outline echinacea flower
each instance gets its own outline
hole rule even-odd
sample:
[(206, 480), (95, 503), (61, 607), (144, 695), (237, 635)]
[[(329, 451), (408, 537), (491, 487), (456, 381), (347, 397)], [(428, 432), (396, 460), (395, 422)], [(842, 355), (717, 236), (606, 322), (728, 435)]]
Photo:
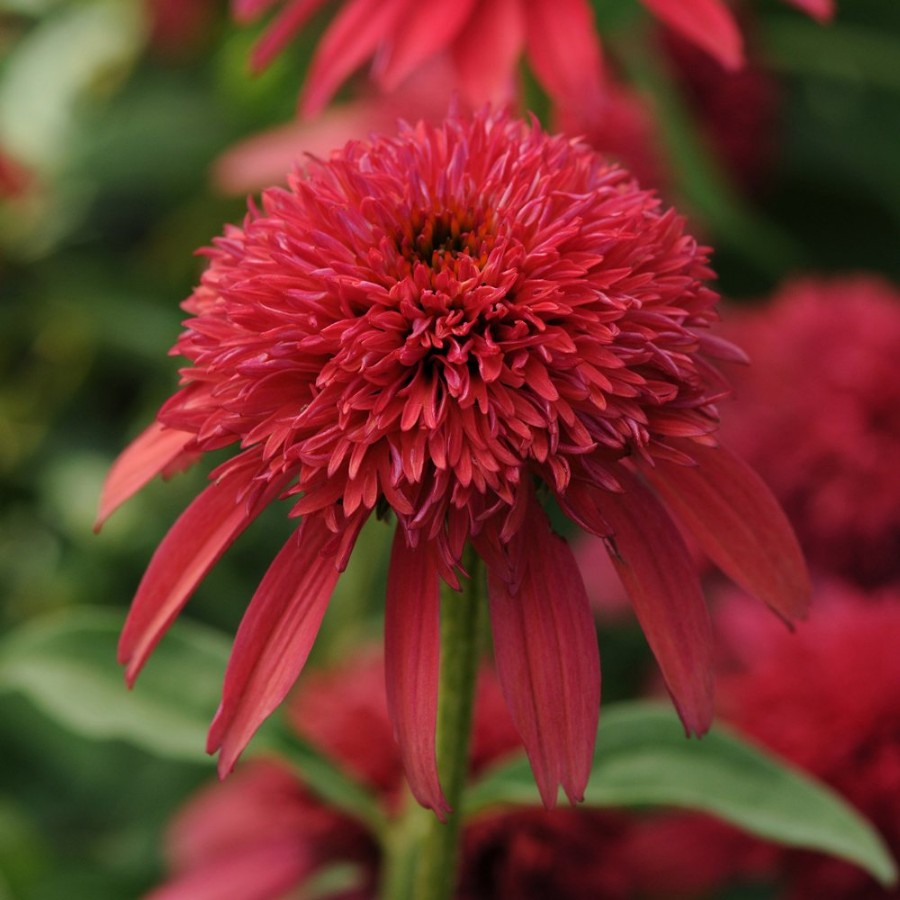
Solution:
[[(424, 3), (413, 0), (345, 0), (317, 46), (300, 103), (305, 116), (320, 112), (345, 80), (371, 59), (371, 79), (382, 92), (391, 92), (416, 73), (420, 66), (438, 56), (448, 57), (454, 70), (453, 84), (471, 105), (512, 99), (519, 60), (524, 54), (539, 82), (557, 107), (590, 110), (605, 90), (602, 52), (589, 0), (434, 0)], [(724, 0), (641, 0), (656, 17), (713, 56), (726, 68), (735, 69), (743, 65), (743, 44), (740, 29)], [(255, 49), (251, 65), (258, 70), (267, 66), (324, 4), (324, 0), (282, 0), (280, 9)], [(279, 0), (232, 0), (232, 12), (239, 21), (252, 21), (279, 4)], [(822, 21), (833, 13), (833, 0), (785, 0)]]
[(788, 282), (763, 306), (737, 312), (728, 324), (728, 335), (747, 349), (755, 365), (734, 373), (735, 388), (740, 401), (740, 415), (726, 416), (722, 429), (729, 443), (761, 473), (788, 513), (812, 566), (863, 585), (887, 584), (900, 578), (900, 472), (896, 464), (900, 451), (900, 289), (878, 276), (860, 274), (833, 278), (805, 278)]
[(190, 316), (174, 351), (187, 358), (180, 389), (116, 462), (105, 485), (100, 520), (152, 477), (209, 451), (235, 445), (238, 453), (211, 473), (212, 483), (185, 511), (156, 550), (134, 600), (119, 646), (129, 683), (211, 566), (266, 505), (281, 495), (301, 524), (272, 562), (239, 627), (208, 745), (226, 774), (261, 722), (281, 702), (303, 667), (335, 584), (364, 522), (373, 514), (396, 519), (385, 611), (388, 700), (408, 779), (422, 805), (446, 812), (435, 763), (440, 581), (457, 588), (467, 543), (486, 564), (489, 607), (499, 678), (546, 804), (553, 805), (560, 783), (572, 801), (581, 798), (591, 764), (601, 687), (596, 635), (587, 597), (568, 543), (553, 532), (539, 498), (551, 500), (586, 530), (604, 537), (687, 730), (702, 733), (712, 717), (711, 625), (693, 566), (673, 514), (726, 572), (787, 618), (804, 613), (808, 587), (797, 544), (778, 506), (752, 471), (715, 442), (716, 402), (727, 389), (707, 357), (739, 355), (737, 349), (707, 332), (716, 314), (706, 250), (685, 234), (681, 218), (586, 146), (486, 109), (470, 119), (452, 115), (440, 126), (403, 127), (399, 135), (352, 143), (272, 190), (207, 251), (209, 266), (185, 307)]

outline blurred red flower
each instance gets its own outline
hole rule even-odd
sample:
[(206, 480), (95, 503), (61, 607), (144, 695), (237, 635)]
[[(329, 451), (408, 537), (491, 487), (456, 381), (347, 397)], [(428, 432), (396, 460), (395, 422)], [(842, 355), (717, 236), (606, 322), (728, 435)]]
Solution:
[[(169, 826), (164, 846), (170, 878), (145, 900), (277, 900), (315, 877), (317, 872), (337, 864), (353, 864), (359, 884), (335, 895), (343, 900), (361, 900), (375, 896), (380, 866), (380, 852), (374, 837), (344, 815), (328, 809), (308, 791), (285, 764), (271, 760), (249, 762), (226, 783), (209, 786), (190, 798)], [(464, 831), (458, 899), (491, 900), (498, 897), (533, 898), (556, 897), (562, 900), (627, 900), (640, 878), (640, 862), (627, 854), (631, 819), (622, 813), (591, 810), (543, 810), (531, 808), (490, 812), (474, 820)], [(315, 672), (304, 678), (290, 705), (292, 721), (300, 733), (346, 771), (375, 792), (390, 811), (397, 812), (404, 799), (402, 763), (393, 737), (384, 689), (384, 666), (379, 658), (368, 657), (337, 669)], [(521, 746), (494, 673), (484, 668), (479, 677), (469, 772), (475, 775)]]
[[(380, 91), (391, 92), (412, 76), (423, 63), (443, 55), (452, 63), (454, 85), (470, 105), (509, 100), (513, 96), (518, 63), (523, 53), (552, 102), (561, 109), (590, 111), (602, 97), (604, 86), (602, 56), (593, 13), (587, 0), (433, 0), (427, 4), (410, 0), (345, 0), (316, 49), (300, 102), (306, 116), (321, 111), (343, 82), (367, 61), (372, 60), (371, 78)], [(744, 58), (741, 31), (724, 0), (641, 0), (654, 15), (730, 69), (740, 68)], [(281, 8), (254, 51), (252, 63), (257, 70), (266, 66), (324, 4), (324, 0), (281, 0)], [(233, 15), (239, 20), (252, 21), (279, 4), (279, 0), (232, 0)], [(817, 18), (826, 20), (833, 12), (833, 0), (786, 0)]]
[(875, 585), (900, 578), (900, 433), (900, 291), (878, 277), (861, 275), (830, 279), (803, 279), (786, 284), (767, 305), (729, 316), (727, 333), (748, 351), (755, 365), (732, 374), (740, 410), (724, 418), (723, 435), (763, 476), (788, 512), (811, 564), (860, 584)]
[(231, 227), (207, 253), (212, 262), (185, 308), (191, 315), (174, 351), (192, 363), (182, 370), (182, 387), (113, 466), (102, 498), (100, 520), (152, 477), (207, 452), (237, 444), (240, 452), (213, 471), (213, 483), (190, 505), (160, 544), (137, 591), (119, 646), (130, 682), (213, 563), (267, 504), (283, 494), (303, 521), (273, 562), (240, 623), (208, 746), (227, 773), (261, 722), (281, 702), (304, 665), (335, 584), (370, 514), (397, 518), (387, 589), (385, 628), (388, 702), (411, 787), (422, 804), (445, 813), (434, 753), (439, 653), (439, 584), (458, 586), (463, 551), (468, 541), (487, 566), (488, 598), (498, 675), (546, 805), (553, 805), (560, 784), (573, 802), (581, 797), (589, 772), (598, 714), (600, 677), (595, 630), (585, 590), (568, 544), (553, 532), (537, 496), (546, 492), (574, 522), (604, 539), (687, 729), (701, 734), (710, 725), (713, 692), (710, 623), (693, 564), (672, 514), (728, 574), (787, 618), (804, 613), (808, 589), (806, 572), (786, 520), (756, 474), (715, 442), (716, 406), (728, 388), (706, 357), (740, 357), (735, 347), (707, 333), (716, 315), (705, 251), (683, 232), (682, 220), (587, 147), (487, 110), (473, 118), (407, 128), (397, 137), (350, 144), (281, 189), (266, 190), (241, 227)]
[[(757, 616), (745, 597), (733, 597), (721, 607), (717, 621), (726, 659), (719, 679), (720, 713), (746, 735), (834, 787), (879, 829), (895, 856), (900, 853), (900, 707), (896, 701), (900, 691), (900, 593), (895, 587), (872, 594), (839, 582), (829, 582), (817, 589), (809, 621), (792, 634)], [(885, 889), (863, 871), (832, 857), (765, 844), (709, 818), (683, 815), (647, 823), (630, 836), (631, 851), (647, 861), (645, 880), (663, 896), (705, 896), (734, 878), (773, 882), (780, 888), (777, 896), (797, 900), (871, 900), (900, 896), (900, 888)]]

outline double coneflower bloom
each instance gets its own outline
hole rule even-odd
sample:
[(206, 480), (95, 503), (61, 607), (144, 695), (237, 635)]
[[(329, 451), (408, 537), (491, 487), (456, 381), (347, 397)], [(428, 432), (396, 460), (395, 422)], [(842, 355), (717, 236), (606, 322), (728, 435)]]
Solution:
[(441, 580), (459, 587), (467, 544), (486, 564), (489, 607), (498, 677), (545, 803), (552, 806), (560, 784), (573, 802), (581, 797), (588, 777), (599, 709), (600, 675), (595, 623), (568, 543), (551, 529), (545, 507), (554, 504), (583, 528), (604, 538), (688, 732), (704, 732), (713, 708), (710, 622), (682, 527), (726, 572), (788, 619), (804, 612), (808, 591), (805, 569), (784, 516), (754, 473), (716, 443), (717, 402), (728, 389), (709, 359), (741, 357), (739, 351), (707, 330), (716, 317), (706, 250), (684, 233), (683, 220), (587, 146), (487, 110), (469, 120), (452, 115), (440, 126), (405, 127), (397, 137), (352, 143), (272, 190), (206, 252), (211, 262), (185, 308), (191, 316), (174, 350), (188, 360), (179, 390), (112, 468), (101, 503), (101, 519), (151, 478), (227, 445), (237, 450), (177, 521), (156, 551), (138, 590), (119, 645), (130, 683), (204, 575), (269, 502), (287, 497), (301, 523), (271, 564), (240, 623), (208, 745), (227, 773), (263, 719), (282, 701), (303, 666), (334, 587), (364, 523), (373, 514), (396, 522), (385, 603), (386, 677), (390, 710), (411, 788), (422, 804), (446, 813), (435, 762)]

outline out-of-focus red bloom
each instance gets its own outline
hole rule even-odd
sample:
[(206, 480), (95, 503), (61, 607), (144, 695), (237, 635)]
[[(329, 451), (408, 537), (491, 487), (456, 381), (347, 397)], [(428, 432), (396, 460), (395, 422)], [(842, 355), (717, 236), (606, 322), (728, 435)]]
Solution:
[(826, 280), (800, 280), (785, 285), (767, 306), (729, 317), (729, 335), (747, 349), (755, 365), (733, 375), (741, 412), (724, 419), (723, 432), (730, 444), (755, 466), (775, 492), (793, 522), (810, 561), (817, 567), (862, 584), (875, 585), (900, 577), (900, 433), (900, 291), (879, 278), (864, 275)]
[(369, 515), (392, 513), (397, 522), (388, 579), (385, 625), (388, 702), (411, 787), (422, 804), (445, 813), (434, 756), (439, 650), (439, 583), (456, 586), (467, 541), (486, 563), (490, 617), (499, 678), (546, 804), (553, 805), (560, 784), (573, 802), (581, 797), (590, 767), (599, 706), (599, 660), (589, 603), (570, 548), (551, 528), (537, 496), (552, 494), (566, 515), (605, 541), (687, 729), (703, 733), (712, 718), (711, 622), (674, 514), (725, 571), (787, 618), (804, 612), (809, 591), (805, 569), (787, 522), (755, 473), (715, 442), (716, 402), (727, 388), (707, 357), (739, 357), (737, 349), (707, 332), (716, 314), (705, 250), (684, 234), (682, 220), (587, 147), (487, 110), (471, 119), (451, 117), (440, 127), (405, 128), (398, 137), (349, 144), (283, 188), (264, 191), (262, 204), (207, 251), (211, 263), (185, 308), (191, 315), (174, 351), (189, 359), (179, 391), (115, 463), (101, 499), (101, 520), (150, 478), (192, 456), (237, 444), (240, 452), (213, 472), (213, 483), (189, 506), (157, 549), (135, 597), (119, 646), (130, 682), (205, 574), (245, 527), (277, 496), (290, 497), (302, 522), (268, 569), (240, 625), (208, 744), (227, 773), (262, 720), (280, 703), (303, 667), (335, 584)]
[[(734, 598), (721, 609), (718, 622), (729, 662), (720, 679), (720, 712), (740, 731), (834, 787), (877, 827), (896, 856), (900, 851), (900, 705), (896, 702), (900, 692), (900, 593), (895, 587), (872, 595), (836, 581), (817, 590), (810, 619), (793, 635), (758, 617), (744, 598)], [(870, 900), (900, 896), (900, 889), (884, 889), (860, 869), (828, 856), (765, 845), (718, 822), (696, 816), (678, 816), (650, 824), (632, 837), (632, 849), (648, 861), (647, 880), (679, 896), (710, 891), (736, 876), (776, 882), (789, 900)]]
[(25, 194), (33, 182), (32, 173), (0, 148), (0, 200), (18, 198)]
[[(302, 886), (320, 870), (334, 864), (354, 863), (361, 877), (361, 885), (340, 895), (341, 900), (362, 900), (375, 894), (380, 862), (376, 840), (356, 824), (315, 800), (287, 768), (273, 761), (252, 761), (223, 784), (213, 785), (191, 798), (168, 829), (165, 854), (171, 874), (169, 881), (148, 896), (149, 900), (275, 900)], [(488, 813), (474, 820), (464, 831), (458, 899), (465, 900), (556, 897), (560, 900), (626, 900), (640, 881), (641, 861), (627, 854), (632, 819), (613, 811), (563, 810), (545, 811), (531, 808)], [(390, 722), (384, 690), (384, 667), (380, 659), (371, 658), (332, 670), (316, 672), (304, 678), (291, 704), (291, 719), (302, 735), (351, 775), (376, 792), (389, 811), (395, 812), (402, 797), (403, 769)], [(493, 672), (484, 668), (478, 683), (469, 771), (473, 776), (521, 745)]]
[[(453, 65), (453, 84), (473, 106), (512, 98), (518, 62), (523, 53), (541, 84), (558, 108), (589, 111), (602, 96), (604, 87), (601, 50), (592, 11), (587, 0), (432, 0), (426, 4), (414, 0), (345, 0), (316, 51), (300, 103), (307, 116), (320, 111), (353, 72), (372, 59), (371, 79), (382, 92), (393, 92), (425, 62), (445, 54)], [(739, 27), (723, 0), (642, 0), (658, 18), (717, 59), (725, 68), (734, 69), (743, 65), (743, 45)], [(282, 0), (280, 10), (254, 51), (252, 65), (261, 69), (284, 48), (323, 4), (325, 0)], [(232, 0), (232, 11), (238, 20), (251, 21), (279, 4), (279, 0)], [(822, 20), (833, 14), (833, 0), (786, 0)]]
[(199, 43), (211, 25), (214, 15), (214, 0), (145, 0), (146, 13), (149, 21), (151, 42), (154, 47), (168, 54), (179, 54)]
[(273, 760), (253, 760), (225, 784), (211, 785), (193, 796), (169, 826), (165, 842), (165, 855), (171, 877), (164, 884), (146, 896), (146, 900), (278, 900), (306, 881), (323, 866), (334, 861), (356, 864), (364, 879), (361, 889), (341, 895), (341, 900), (363, 900), (374, 895), (374, 874), (377, 868), (378, 851), (375, 839), (355, 822), (320, 803), (282, 762)]
[[(524, 53), (537, 77), (552, 99), (560, 105), (589, 105), (599, 96), (602, 82), (601, 55), (592, 13), (588, 0), (433, 0), (424, 4), (415, 0), (347, 0), (328, 28), (315, 53), (300, 102), (306, 116), (321, 111), (344, 81), (365, 62), (372, 60), (371, 78), (380, 91), (394, 92), (425, 63), (444, 55), (452, 65), (452, 85), (472, 107), (488, 102), (504, 102), (514, 95), (518, 61)], [(261, 69), (288, 44), (325, 0), (287, 0), (255, 50), (251, 63)], [(232, 0), (233, 13), (238, 20), (252, 20), (278, 4), (278, 0)]]

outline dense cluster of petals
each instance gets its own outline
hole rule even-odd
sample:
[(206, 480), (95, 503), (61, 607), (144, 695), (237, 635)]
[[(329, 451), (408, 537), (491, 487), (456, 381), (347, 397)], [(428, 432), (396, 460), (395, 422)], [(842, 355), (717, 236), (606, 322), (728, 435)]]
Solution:
[[(300, 104), (307, 116), (322, 110), (343, 82), (365, 63), (371, 61), (371, 79), (381, 91), (392, 92), (436, 57), (446, 57), (452, 66), (452, 82), (472, 105), (511, 99), (515, 91), (518, 64), (523, 53), (547, 94), (561, 108), (588, 110), (603, 96), (604, 80), (602, 53), (589, 0), (432, 0), (426, 4), (412, 0), (345, 0), (316, 48)], [(724, 0), (643, 0), (644, 5), (661, 21), (717, 59), (725, 68), (738, 69), (744, 61), (742, 36), (736, 20)], [(324, 4), (324, 0), (285, 0), (254, 51), (253, 66), (261, 69), (286, 46)], [(253, 20), (279, 4), (279, 0), (232, 0), (232, 12), (239, 21)], [(833, 13), (833, 0), (785, 0), (822, 21)]]
[(716, 401), (727, 389), (709, 358), (740, 356), (735, 347), (707, 332), (716, 315), (705, 250), (683, 232), (683, 220), (587, 146), (488, 110), (470, 119), (451, 116), (441, 127), (407, 127), (396, 137), (353, 143), (262, 196), (261, 206), (216, 241), (200, 285), (184, 306), (191, 315), (174, 351), (187, 359), (180, 389), (112, 468), (101, 503), (101, 519), (152, 476), (229, 445), (238, 452), (214, 471), (212, 484), (189, 506), (159, 546), (140, 585), (122, 636), (119, 653), (131, 681), (208, 569), (270, 500), (285, 496), (301, 523), (266, 573), (240, 625), (208, 744), (227, 773), (261, 721), (280, 703), (304, 665), (329, 598), (363, 524), (372, 515), (396, 519), (385, 611), (388, 700), (412, 790), (425, 805), (446, 813), (434, 759), (441, 581), (459, 586), (467, 543), (485, 563), (497, 672), (547, 805), (554, 804), (559, 784), (573, 801), (581, 797), (590, 767), (600, 695), (599, 659), (589, 603), (569, 545), (552, 531), (542, 504), (553, 500), (581, 527), (603, 538), (688, 730), (702, 733), (712, 715), (710, 623), (695, 571), (673, 515), (726, 572), (786, 617), (803, 614), (808, 584), (793, 534), (756, 474), (715, 442)]
[(811, 564), (857, 583), (874, 585), (896, 580), (900, 573), (900, 445), (900, 289), (875, 276), (859, 275), (828, 279), (802, 279), (785, 284), (768, 303), (729, 318), (729, 334), (747, 350), (755, 365), (732, 374), (741, 413), (724, 417), (723, 435), (762, 474), (788, 513)]

